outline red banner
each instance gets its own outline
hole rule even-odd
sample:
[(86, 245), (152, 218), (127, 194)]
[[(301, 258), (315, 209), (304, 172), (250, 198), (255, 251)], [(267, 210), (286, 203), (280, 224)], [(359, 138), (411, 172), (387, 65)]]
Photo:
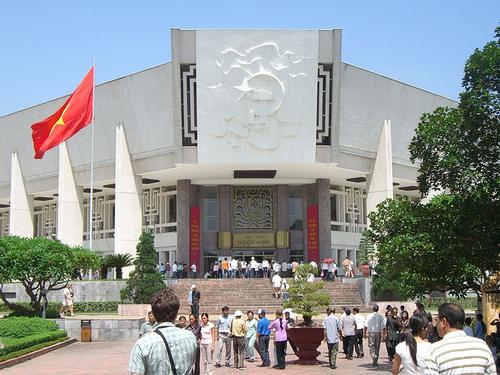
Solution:
[(311, 205), (307, 207), (307, 229), (308, 259), (309, 261), (313, 260), (317, 262), (319, 261), (319, 243), (318, 220), (318, 205)]
[(201, 233), (200, 228), (200, 207), (196, 206), (190, 207), (190, 261), (189, 268), (194, 263), (197, 267), (198, 273), (200, 270), (200, 260), (201, 254), (200, 237)]

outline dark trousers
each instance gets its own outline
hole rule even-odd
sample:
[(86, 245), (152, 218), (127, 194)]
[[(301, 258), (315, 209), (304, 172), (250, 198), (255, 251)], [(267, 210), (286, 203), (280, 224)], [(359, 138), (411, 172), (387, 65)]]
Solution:
[(286, 353), (287, 341), (277, 341), (276, 343), (275, 341), (277, 356), (277, 362), (278, 360), (277, 366), (280, 368), (285, 368), (285, 359)]
[(199, 316), (199, 302), (193, 302), (193, 304), (191, 306), (191, 314), (192, 314), (198, 318)]
[(244, 366), (244, 357), (245, 353), (244, 349), (245, 345), (245, 337), (236, 337), (235, 335), (232, 339), (233, 345), (234, 360), (234, 364), (236, 368), (239, 368)]
[(355, 332), (355, 339), (354, 346), (357, 356), (364, 356), (363, 347), (363, 329), (356, 329)]
[(259, 347), (261, 358), (263, 363), (261, 364), (266, 365), (270, 365), (269, 352), (269, 336), (259, 336)]
[(350, 336), (345, 336), (344, 338), (344, 342), (346, 346), (346, 355), (348, 358), (352, 358), (353, 354), (353, 349), (354, 345), (355, 337), (354, 335)]
[(398, 340), (387, 340), (386, 342), (386, 346), (389, 358), (392, 359), (394, 358), (396, 352), (395, 349), (399, 342)]

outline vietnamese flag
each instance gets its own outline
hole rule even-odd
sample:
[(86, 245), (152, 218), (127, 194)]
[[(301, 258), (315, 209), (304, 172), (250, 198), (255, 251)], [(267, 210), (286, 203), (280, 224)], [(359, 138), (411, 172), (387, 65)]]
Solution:
[(32, 125), (32, 135), (35, 153), (35, 159), (42, 159), (45, 152), (49, 150), (70, 138), (80, 130), (92, 122), (93, 112), (94, 66), (92, 67), (84, 78), (62, 107), (57, 110), (54, 114), (42, 121)]

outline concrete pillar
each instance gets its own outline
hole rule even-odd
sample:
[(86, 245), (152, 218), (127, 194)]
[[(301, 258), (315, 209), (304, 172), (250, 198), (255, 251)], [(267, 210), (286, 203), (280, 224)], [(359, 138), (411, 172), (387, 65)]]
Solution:
[[(218, 215), (219, 225), (218, 232), (232, 232), (232, 216), (231, 212), (232, 206), (232, 186), (228, 185), (220, 185), (217, 187), (218, 197)], [(224, 249), (220, 249), (217, 253), (221, 256), (231, 256), (232, 250)]]
[(176, 260), (184, 262), (187, 264), (189, 260), (190, 240), (190, 218), (191, 196), (191, 180), (178, 180), (177, 183), (177, 245)]
[(330, 204), (330, 179), (317, 179), (316, 181), (318, 198), (318, 218), (319, 256), (320, 260), (331, 256), (331, 227)]
[(373, 212), (376, 208), (377, 204), (388, 198), (393, 198), (393, 181), (392, 158), (391, 128), (391, 124), (389, 120), (385, 120), (383, 125), (378, 147), (378, 149), (372, 173), (367, 176), (367, 199), (366, 203), (367, 207), (367, 213)]
[[(288, 185), (278, 185), (276, 188), (276, 198), (277, 204), (275, 205), (277, 212), (277, 231), (284, 231), (289, 232), (289, 228), (288, 197), (289, 196)], [(277, 248), (277, 253), (275, 259), (281, 263), (285, 260), (289, 261), (290, 255), (290, 247), (286, 248)]]
[(24, 237), (33, 237), (34, 231), (33, 197), (27, 194), (23, 176), (18, 157), (17, 152), (13, 152), (11, 158), (11, 179), (10, 202), (9, 225), (9, 234)]
[[(117, 254), (123, 253), (135, 256), (137, 243), (142, 232), (142, 179), (134, 173), (123, 125), (118, 125), (116, 129), (116, 151), (115, 174), (115, 225), (114, 252)], [(131, 270), (124, 269), (124, 275), (129, 272)]]
[(59, 166), (58, 189), (58, 203), (57, 208), (58, 212), (57, 229), (57, 238), (62, 242), (70, 246), (82, 246), (83, 242), (83, 188), (76, 185), (68, 152), (65, 141), (59, 147)]

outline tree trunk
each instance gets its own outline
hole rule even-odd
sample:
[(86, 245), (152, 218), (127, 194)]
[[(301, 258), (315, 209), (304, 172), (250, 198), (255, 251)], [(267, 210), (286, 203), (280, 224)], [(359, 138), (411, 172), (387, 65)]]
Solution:
[(123, 274), (122, 267), (116, 267), (116, 279), (117, 279), (121, 280), (123, 276)]

